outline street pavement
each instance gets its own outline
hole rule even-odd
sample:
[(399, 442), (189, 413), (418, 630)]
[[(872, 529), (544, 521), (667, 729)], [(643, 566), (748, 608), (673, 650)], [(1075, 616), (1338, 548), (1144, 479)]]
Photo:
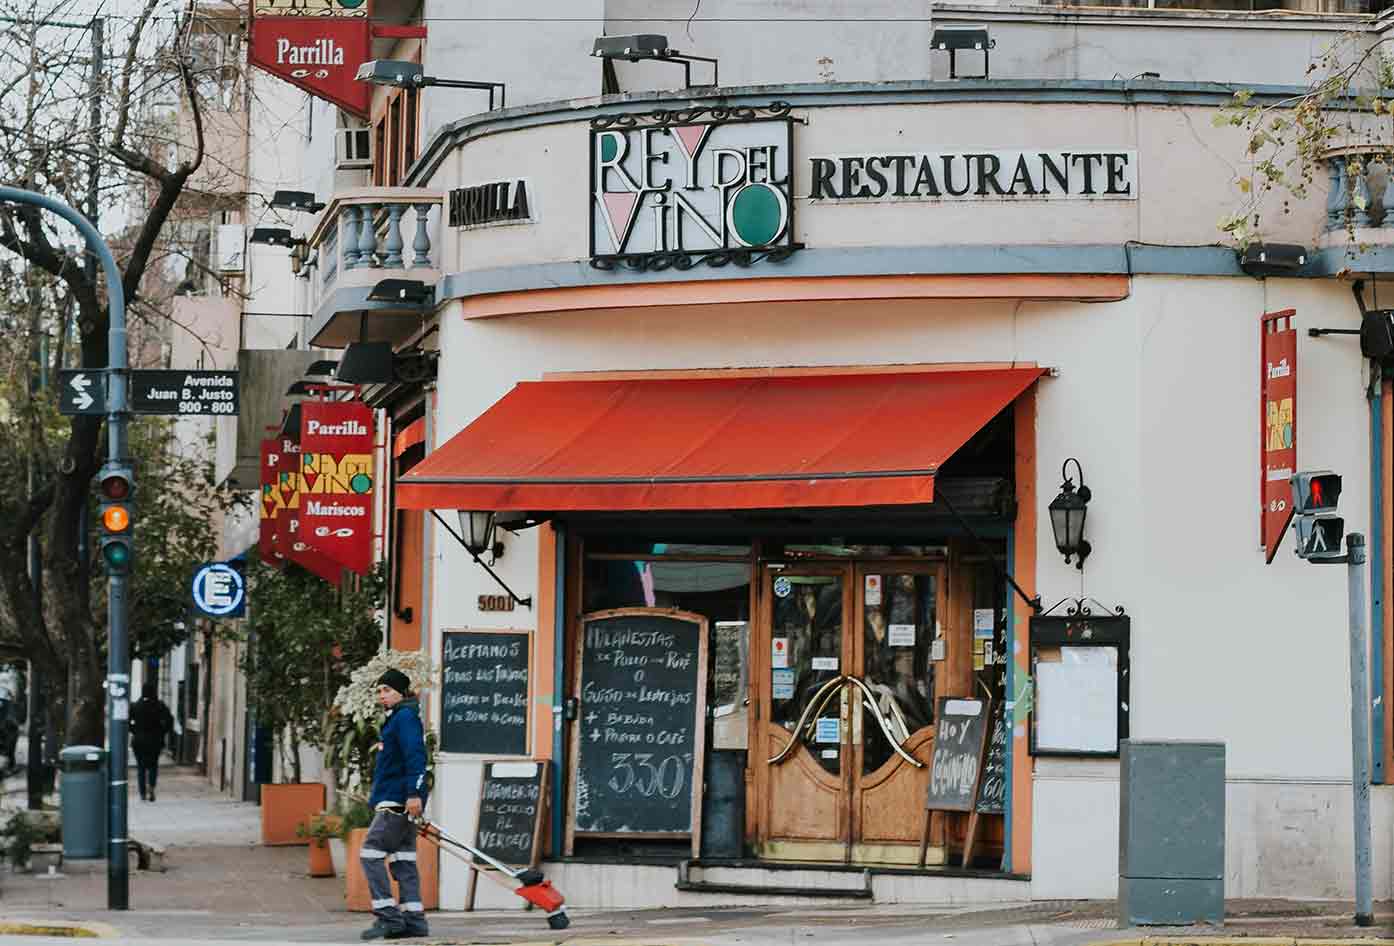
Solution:
[[(107, 911), (106, 861), (68, 861), (56, 878), (0, 871), (0, 946), (72, 941), (35, 934), (68, 930), (100, 935), (113, 944), (175, 942), (217, 946), (222, 943), (354, 943), (371, 918), (344, 910), (340, 878), (309, 878), (304, 847), (260, 847), (258, 807), (222, 798), (191, 770), (165, 769), (157, 802), (130, 801), (130, 837), (165, 847), (165, 872), (131, 872), (129, 911)], [(1112, 902), (1058, 902), (997, 906), (987, 909), (875, 905), (808, 907), (723, 908), (718, 904), (698, 909), (608, 912), (571, 911), (572, 927), (555, 934), (538, 913), (441, 911), (430, 915), (432, 935), (421, 942), (448, 944), (567, 944), (577, 946), (808, 946), (935, 944), (946, 946), (1140, 946), (1142, 936), (1181, 935), (1177, 943), (1198, 943), (1217, 935), (1259, 946), (1253, 937), (1369, 938), (1394, 936), (1394, 904), (1379, 904), (1377, 927), (1362, 930), (1349, 926), (1349, 904), (1282, 901), (1232, 902), (1224, 930), (1118, 930)], [(15, 809), (24, 804), (21, 774), (6, 781), (0, 807)]]

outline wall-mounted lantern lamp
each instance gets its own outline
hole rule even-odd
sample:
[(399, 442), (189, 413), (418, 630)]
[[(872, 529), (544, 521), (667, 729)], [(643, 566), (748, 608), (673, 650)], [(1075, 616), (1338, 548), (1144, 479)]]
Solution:
[(381, 280), (373, 286), (367, 297), (368, 301), (383, 302), (404, 302), (421, 305), (431, 302), (434, 296), (434, 288), (423, 281), (391, 278)]
[(504, 83), (448, 79), (424, 75), (422, 64), (403, 60), (370, 60), (360, 65), (355, 76), (355, 80), (377, 85), (404, 88), (417, 88), (432, 86), (481, 90), (489, 92), (489, 110), (494, 109), (494, 91), (498, 91), (500, 109), (506, 106), (506, 87)]
[[(1068, 458), (1062, 465), (1062, 482), (1061, 491), (1048, 507), (1055, 543), (1059, 552), (1063, 554), (1067, 565), (1076, 557), (1076, 567), (1082, 569), (1085, 560), (1092, 551), (1092, 546), (1083, 537), (1087, 506), (1093, 493), (1084, 483), (1082, 468), (1076, 458)], [(1069, 463), (1074, 463), (1078, 472), (1080, 483), (1078, 489), (1066, 474)]]
[(268, 203), (268, 207), (303, 212), (317, 213), (325, 207), (324, 203), (315, 201), (315, 195), (310, 192), (287, 190), (276, 190)]
[(948, 52), (950, 62), (949, 79), (959, 78), (956, 74), (956, 51), (969, 50), (981, 51), (984, 56), (984, 72), (982, 78), (988, 78), (990, 73), (989, 50), (995, 47), (995, 40), (990, 39), (987, 29), (980, 27), (965, 28), (961, 27), (950, 27), (933, 30), (930, 46), (932, 50)]
[(713, 67), (712, 86), (719, 86), (719, 66), (716, 58), (684, 54), (669, 47), (667, 36), (660, 34), (638, 34), (619, 36), (600, 36), (594, 42), (591, 56), (606, 59), (619, 59), (631, 62), (646, 60), (670, 62), (683, 65), (685, 73), (684, 87), (691, 87), (691, 62), (698, 61), (711, 63)]
[(304, 239), (292, 236), (291, 230), (286, 228), (264, 227), (254, 227), (248, 243), (289, 247), (293, 247), (306, 243)]
[[(432, 509), (430, 513), (510, 597), (514, 602), (528, 608), (532, 606), (532, 596), (523, 598), (514, 593), (489, 566), (503, 553), (502, 545), (494, 540), (498, 517), (494, 511), (458, 510), (460, 532), (456, 532), (437, 510)], [(481, 556), (487, 552), (491, 560), (487, 563)]]

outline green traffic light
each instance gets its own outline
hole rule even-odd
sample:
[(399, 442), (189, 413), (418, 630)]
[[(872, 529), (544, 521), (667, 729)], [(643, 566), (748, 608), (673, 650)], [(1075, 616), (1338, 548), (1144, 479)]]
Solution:
[(131, 552), (129, 545), (119, 542), (114, 542), (103, 546), (102, 554), (108, 566), (115, 568), (123, 567), (129, 563)]

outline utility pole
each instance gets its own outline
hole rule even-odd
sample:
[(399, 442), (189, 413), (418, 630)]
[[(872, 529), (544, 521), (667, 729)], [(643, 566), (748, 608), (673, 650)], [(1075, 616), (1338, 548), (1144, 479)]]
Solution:
[(1371, 761), (1370, 756), (1366, 647), (1365, 538), (1360, 532), (1346, 535), (1349, 612), (1351, 699), (1355, 876), (1355, 925), (1366, 928), (1373, 925), (1371, 869), (1370, 796)]
[[(129, 683), (128, 594), (132, 564), (128, 558), (122, 567), (108, 567), (108, 673), (106, 682), (109, 755), (109, 778), (108, 909), (128, 910), (129, 877), (127, 825), (127, 745), (129, 725)], [(28, 190), (0, 185), (0, 201), (36, 206), (55, 213), (79, 230), (91, 251), (101, 262), (106, 281), (109, 313), (109, 358), (106, 373), (108, 381), (108, 468), (125, 477), (129, 485), (134, 486), (127, 456), (128, 394), (129, 371), (124, 291), (120, 272), (111, 251), (94, 226), (81, 214), (62, 202)]]

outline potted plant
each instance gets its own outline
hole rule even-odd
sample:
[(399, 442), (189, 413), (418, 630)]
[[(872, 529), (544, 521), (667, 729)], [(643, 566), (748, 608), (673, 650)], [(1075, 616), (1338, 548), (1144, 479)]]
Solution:
[(334, 862), (329, 844), (330, 839), (339, 836), (341, 829), (341, 817), (321, 812), (312, 816), (308, 821), (297, 826), (297, 836), (308, 840), (309, 860), (309, 877), (330, 877), (335, 876)]
[[(335, 766), (337, 791), (351, 802), (344, 810), (345, 863), (344, 868), (346, 906), (350, 910), (365, 911), (370, 909), (370, 898), (358, 855), (373, 815), (366, 803), (370, 794), (379, 730), (386, 716), (376, 698), (377, 680), (387, 668), (397, 668), (408, 675), (414, 692), (422, 692), (434, 678), (434, 668), (427, 654), (419, 651), (382, 651), (350, 674), (349, 680), (336, 694), (333, 709), (325, 718), (326, 763)], [(439, 903), (438, 855), (434, 845), (419, 838), (417, 863), (420, 872), (422, 899), (426, 909), (435, 909)], [(435, 732), (425, 732), (428, 774), (433, 770), (438, 742)]]
[(291, 564), (279, 570), (254, 561), (249, 571), (251, 606), (245, 626), (248, 645), (240, 666), (246, 677), (249, 701), (255, 706), (258, 722), (272, 731), (282, 782), (261, 785), (262, 843), (270, 845), (307, 843), (308, 835), (299, 829), (313, 814), (326, 808), (326, 790), (321, 782), (302, 782), (301, 747), (326, 748), (324, 719), (330, 713), (336, 693), (349, 680), (349, 671), (370, 658), (380, 645), (381, 631), (376, 615), (383, 603), (384, 582), (381, 566), (351, 587), (340, 589)]

